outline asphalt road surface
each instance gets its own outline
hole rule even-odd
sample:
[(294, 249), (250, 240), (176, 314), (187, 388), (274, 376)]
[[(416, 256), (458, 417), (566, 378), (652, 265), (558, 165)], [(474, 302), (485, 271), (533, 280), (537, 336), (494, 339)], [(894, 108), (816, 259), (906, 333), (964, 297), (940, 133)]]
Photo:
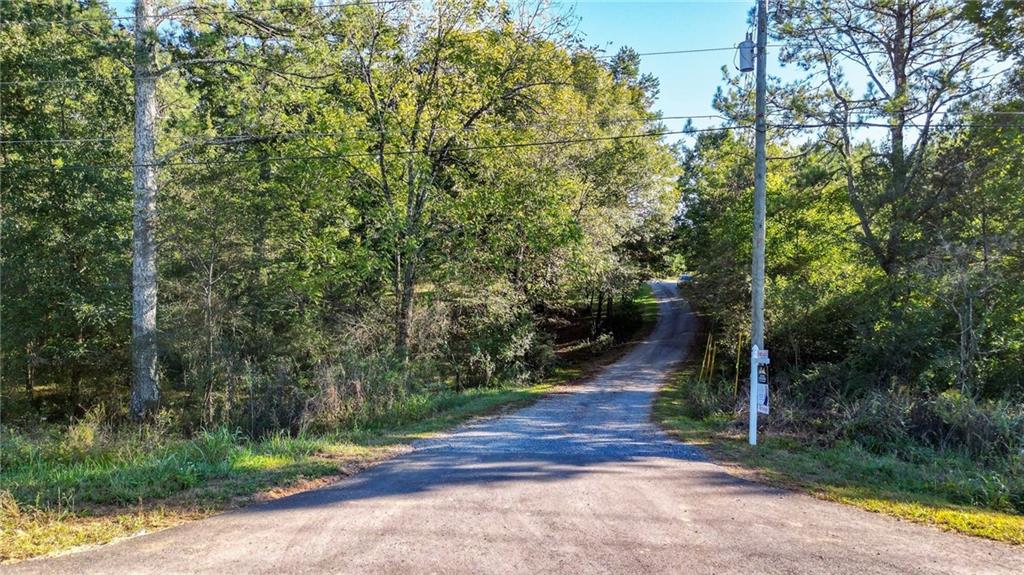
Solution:
[(10, 565), (2, 573), (348, 573), (355, 574), (598, 573), (675, 574), (706, 573), (1005, 573), (1024, 574), (1024, 549), (953, 534), (746, 481), (703, 459), (699, 451), (670, 439), (648, 421), (653, 394), (672, 366), (682, 359), (692, 337), (693, 318), (671, 283), (656, 283), (662, 314), (652, 335), (592, 381), (511, 414), (467, 424), (446, 436), (418, 443), (415, 450), (337, 484), (80, 553)]

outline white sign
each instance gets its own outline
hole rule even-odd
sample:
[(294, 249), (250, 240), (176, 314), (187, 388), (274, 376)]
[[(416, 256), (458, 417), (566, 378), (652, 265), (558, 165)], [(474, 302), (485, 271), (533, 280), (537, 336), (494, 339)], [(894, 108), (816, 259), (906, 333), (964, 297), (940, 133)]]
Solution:
[(767, 350), (758, 350), (757, 355), (757, 363), (763, 365), (770, 364), (769, 351)]
[(769, 406), (768, 385), (765, 383), (759, 383), (757, 386), (758, 397), (757, 402), (757, 412), (763, 414), (769, 414)]

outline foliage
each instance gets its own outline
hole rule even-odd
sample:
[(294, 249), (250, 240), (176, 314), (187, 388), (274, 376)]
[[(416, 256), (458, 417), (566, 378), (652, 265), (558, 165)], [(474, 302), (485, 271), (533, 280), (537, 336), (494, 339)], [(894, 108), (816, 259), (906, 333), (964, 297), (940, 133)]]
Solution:
[[(615, 359), (623, 343), (604, 354), (577, 355), (537, 384), (524, 386), (508, 380), (493, 381), (491, 385), (462, 389), (429, 389), (404, 395), (386, 407), (375, 402), (351, 412), (318, 411), (319, 417), (305, 420), (305, 431), (294, 435), (281, 430), (253, 439), (224, 427), (202, 430), (187, 438), (178, 433), (170, 421), (159, 421), (132, 428), (118, 425), (118, 414), (101, 406), (68, 425), (39, 427), (31, 433), (7, 428), (0, 430), (0, 527), (14, 536), (0, 539), (0, 561), (33, 557), (81, 545), (102, 543), (143, 530), (151, 531), (207, 515), (257, 498), (279, 497), (291, 491), (311, 487), (317, 479), (344, 476), (407, 447), (408, 442), (444, 430), (468, 418), (534, 402), (556, 387), (575, 380)], [(635, 316), (640, 330), (653, 326), (654, 314)]]
[[(771, 351), (772, 414), (766, 418), (769, 432), (797, 433), (801, 439), (818, 446), (853, 445), (870, 453), (915, 463), (921, 450), (968, 461), (1008, 474), (1020, 467), (1024, 389), (1021, 319), (1024, 272), (1020, 259), (1024, 202), (1020, 154), (1022, 95), (1018, 67), (993, 73), (1004, 30), (1019, 25), (1016, 3), (897, 2), (859, 3), (789, 2), (773, 11), (773, 31), (787, 47), (780, 58), (804, 72), (795, 83), (772, 82), (773, 126), (769, 135), (767, 259), (767, 346)], [(713, 399), (720, 389), (731, 389), (747, 372), (751, 188), (751, 146), (745, 137), (732, 130), (699, 136), (682, 154), (682, 206), (674, 241), (694, 279), (687, 293), (705, 319), (720, 360), (710, 380), (688, 386), (686, 407), (698, 418), (720, 411), (742, 420), (742, 408)], [(715, 104), (738, 123), (749, 117), (749, 96), (737, 79), (729, 77)]]
[[(1024, 544), (1024, 509), (1021, 504), (1024, 484), (1020, 460), (1009, 466), (1005, 461), (984, 466), (967, 455), (917, 444), (911, 453), (894, 454), (866, 449), (859, 440), (840, 440), (824, 445), (800, 433), (784, 433), (777, 429), (762, 435), (756, 448), (747, 445), (745, 428), (736, 424), (729, 413), (702, 417), (687, 415), (694, 393), (696, 371), (692, 367), (679, 373), (661, 392), (655, 402), (654, 417), (664, 427), (683, 441), (700, 445), (715, 459), (738, 464), (761, 480), (792, 489), (798, 489), (824, 499), (841, 502), (907, 520), (936, 526), (948, 530), (1016, 544)], [(873, 422), (890, 428), (899, 418), (900, 407), (890, 408), (884, 403), (876, 401), (871, 409), (891, 411)], [(847, 423), (859, 426), (868, 422), (855, 414)]]
[[(12, 20), (61, 18), (67, 14), (53, 3), (3, 2), (0, 11), (5, 22), (0, 43), (0, 61), (4, 72), (2, 148), (3, 220), (2, 282), (4, 327), (0, 341), (4, 363), (5, 393), (18, 384), (40, 409), (50, 399), (50, 410), (81, 414), (90, 401), (82, 393), (123, 379), (127, 373), (130, 210), (126, 170), (66, 170), (69, 165), (118, 163), (125, 157), (131, 122), (131, 75), (118, 61), (128, 52), (129, 38), (121, 31), (108, 25), (78, 39), (59, 27), (38, 30), (7, 23)], [(102, 18), (104, 12), (93, 2), (73, 7), (72, 13), (83, 18)], [(67, 78), (69, 82), (50, 84), (21, 83), (39, 78)], [(61, 392), (56, 398), (41, 390), (60, 380)], [(5, 168), (18, 164), (34, 167), (14, 173)], [(112, 139), (99, 144), (87, 140), (101, 134)]]
[[(371, 419), (414, 398), (509, 382), (537, 381), (553, 368), (551, 319), (586, 296), (599, 297), (593, 337), (609, 330), (616, 309), (660, 264), (664, 253), (647, 247), (659, 239), (673, 210), (676, 167), (651, 104), (658, 83), (639, 74), (636, 55), (627, 49), (607, 63), (584, 47), (563, 16), (543, 3), (465, 2), (324, 5), (257, 0), (240, 3), (213, 1), (188, 3), (157, 27), (159, 199), (158, 318), (162, 406), (167, 424), (188, 432), (225, 426), (253, 437)], [(4, 111), (3, 150), (6, 240), (3, 245), (4, 388), (5, 419), (31, 429), (42, 420), (68, 420), (103, 402), (120, 421), (129, 373), (130, 186), (132, 35), (102, 2), (61, 2), (48, 7), (26, 1), (3, 2), (2, 58)], [(71, 70), (82, 82), (38, 83)]]

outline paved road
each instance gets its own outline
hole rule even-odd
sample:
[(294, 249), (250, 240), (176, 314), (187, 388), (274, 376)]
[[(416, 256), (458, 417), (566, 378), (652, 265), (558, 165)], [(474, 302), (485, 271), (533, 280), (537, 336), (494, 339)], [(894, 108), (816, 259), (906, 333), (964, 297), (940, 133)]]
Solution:
[(81, 553), (12, 565), (4, 573), (350, 573), (354, 574), (599, 573), (745, 573), (1024, 573), (1024, 550), (907, 523), (735, 478), (702, 458), (697, 450), (672, 441), (648, 422), (651, 398), (668, 370), (682, 358), (692, 336), (692, 316), (670, 283), (657, 283), (662, 315), (651, 337), (588, 384), (506, 416), (479, 421), (440, 438), (419, 443), (413, 451), (335, 485)]

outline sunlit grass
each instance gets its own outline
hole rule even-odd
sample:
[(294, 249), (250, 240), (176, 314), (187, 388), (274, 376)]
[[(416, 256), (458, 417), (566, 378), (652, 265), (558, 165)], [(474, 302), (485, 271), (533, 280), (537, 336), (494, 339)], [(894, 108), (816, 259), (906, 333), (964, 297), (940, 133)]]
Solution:
[(718, 461), (738, 464), (761, 480), (780, 486), (801, 490), (814, 496), (919, 523), (934, 525), (947, 530), (1015, 544), (1024, 544), (1024, 515), (1013, 512), (1007, 504), (985, 490), (985, 481), (1013, 481), (1014, 477), (990, 479), (994, 472), (979, 469), (976, 463), (951, 455), (922, 452), (918, 461), (908, 462), (894, 456), (871, 453), (852, 443), (842, 443), (828, 447), (818, 446), (809, 441), (789, 436), (763, 436), (758, 447), (749, 446), (743, 429), (735, 426), (730, 418), (722, 416), (699, 420), (684, 416), (686, 396), (683, 390), (693, 375), (684, 370), (660, 392), (655, 404), (654, 417), (663, 426), (683, 441), (701, 446)]
[[(584, 378), (616, 358), (622, 349), (611, 349), (601, 355), (579, 354), (536, 384), (422, 392), (411, 394), (392, 410), (351, 430), (295, 437), (279, 433), (254, 442), (220, 428), (187, 440), (147, 429), (96, 438), (87, 427), (61, 435), (28, 436), (4, 432), (0, 478), (0, 561), (20, 560), (161, 529), (215, 513), (256, 500), (278, 497), (340, 478), (409, 448), (409, 442), (433, 436), (468, 419), (526, 405), (550, 393), (554, 388)], [(648, 287), (641, 296), (639, 331), (650, 327), (657, 315), (657, 303)]]

